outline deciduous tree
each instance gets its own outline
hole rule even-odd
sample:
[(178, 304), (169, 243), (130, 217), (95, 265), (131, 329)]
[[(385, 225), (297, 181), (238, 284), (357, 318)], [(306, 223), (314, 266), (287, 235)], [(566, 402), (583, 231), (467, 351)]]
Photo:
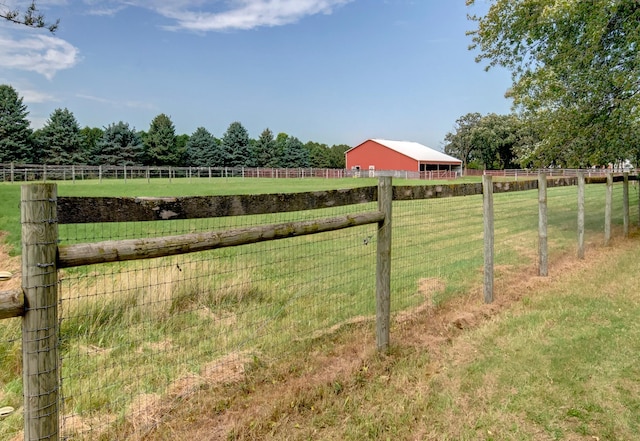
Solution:
[[(513, 86), (508, 95), (514, 99), (514, 104), (532, 123), (545, 128), (544, 137), (536, 147), (535, 156), (545, 157), (548, 165), (581, 167), (617, 161), (633, 156), (640, 159), (640, 139), (638, 135), (640, 116), (640, 58), (637, 53), (640, 46), (640, 2), (635, 0), (591, 0), (587, 1), (533, 0), (493, 0), (486, 16), (471, 15), (478, 28), (471, 32), (473, 43), (470, 48), (480, 50), (477, 61), (488, 63), (486, 67), (503, 66), (512, 72)], [(467, 0), (468, 5), (474, 4), (475, 0)]]

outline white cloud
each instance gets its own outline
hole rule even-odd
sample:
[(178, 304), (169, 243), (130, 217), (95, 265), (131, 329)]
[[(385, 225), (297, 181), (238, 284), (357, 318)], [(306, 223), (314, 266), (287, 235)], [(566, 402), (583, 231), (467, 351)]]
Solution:
[(24, 70), (36, 72), (44, 76), (48, 79), (52, 79), (57, 71), (70, 68), (77, 64), (79, 57), (78, 49), (64, 40), (48, 35), (31, 35), (22, 39), (14, 39), (10, 37), (0, 36), (0, 67)]
[[(218, 0), (179, 0), (171, 2), (160, 0), (130, 0), (122, 3), (150, 9), (167, 18), (175, 20), (176, 24), (166, 28), (174, 30), (187, 30), (199, 32), (233, 30), (247, 30), (259, 27), (267, 27), (284, 25), (296, 22), (305, 17), (318, 14), (330, 14), (336, 8), (354, 0), (231, 0), (227, 2), (222, 2)], [(221, 3), (228, 6), (222, 8)]]
[(23, 98), (24, 103), (27, 104), (42, 103), (56, 101), (55, 97), (47, 93), (35, 90), (29, 89), (21, 89), (20, 93)]

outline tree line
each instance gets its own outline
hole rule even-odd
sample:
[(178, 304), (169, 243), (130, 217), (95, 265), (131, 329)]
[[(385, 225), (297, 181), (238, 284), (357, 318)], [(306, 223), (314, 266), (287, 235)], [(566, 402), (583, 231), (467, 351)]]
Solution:
[(221, 137), (217, 138), (204, 127), (199, 127), (190, 135), (177, 135), (171, 118), (165, 114), (159, 114), (152, 120), (148, 131), (139, 131), (122, 121), (111, 124), (103, 128), (80, 127), (73, 113), (66, 108), (54, 110), (43, 127), (34, 131), (30, 127), (27, 108), (14, 88), (9, 85), (0, 85), (0, 163), (24, 163), (57, 164), (181, 166), (301, 168), (345, 168), (344, 153), (351, 147), (343, 144), (330, 146), (312, 141), (302, 143), (297, 137), (282, 133), (275, 134), (269, 129), (264, 129), (257, 139), (251, 139), (247, 131), (240, 122), (232, 122)]

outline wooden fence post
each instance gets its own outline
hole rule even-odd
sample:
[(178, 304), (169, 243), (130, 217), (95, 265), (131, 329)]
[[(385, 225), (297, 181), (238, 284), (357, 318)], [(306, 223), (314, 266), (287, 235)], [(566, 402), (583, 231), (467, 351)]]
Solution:
[(58, 347), (57, 276), (56, 257), (58, 233), (57, 220), (57, 189), (55, 184), (38, 184), (36, 185), (22, 185), (21, 190), (22, 257), (22, 288), (24, 293), (25, 311), (22, 322), (24, 421), (24, 440), (59, 440), (58, 412)]
[(604, 245), (607, 246), (610, 244), (611, 236), (612, 209), (613, 197), (613, 176), (611, 171), (607, 171), (606, 176), (606, 189), (605, 212), (604, 239)]
[(629, 195), (629, 173), (624, 171), (623, 176), (623, 234), (626, 239), (629, 235), (630, 212)]
[(547, 178), (546, 173), (540, 172), (538, 176), (538, 191), (539, 213), (539, 276), (548, 276), (548, 234), (547, 229), (548, 225), (547, 206)]
[(493, 303), (494, 272), (494, 221), (493, 198), (493, 189), (492, 176), (484, 174), (482, 178), (483, 192), (483, 204), (484, 236), (484, 299), (485, 303)]
[(377, 242), (376, 289), (376, 334), (377, 350), (381, 352), (386, 352), (389, 347), (390, 317), (390, 291), (391, 269), (392, 209), (393, 190), (391, 177), (380, 177), (378, 185), (378, 210), (385, 214), (384, 220), (378, 223)]
[(585, 177), (583, 171), (577, 171), (578, 185), (578, 218), (577, 223), (578, 227), (578, 248), (577, 255), (579, 259), (583, 259), (585, 254)]

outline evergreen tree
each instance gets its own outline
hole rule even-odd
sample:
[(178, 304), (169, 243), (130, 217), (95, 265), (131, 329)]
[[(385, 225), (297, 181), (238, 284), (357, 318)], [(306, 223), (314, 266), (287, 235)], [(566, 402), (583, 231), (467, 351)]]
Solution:
[(254, 166), (259, 167), (271, 167), (273, 163), (273, 159), (275, 154), (275, 141), (274, 136), (270, 129), (266, 128), (261, 134), (253, 146), (252, 155), (254, 162)]
[(8, 85), (0, 85), (0, 163), (13, 162), (21, 162), (25, 163), (32, 162), (33, 158), (33, 151), (32, 132), (29, 121), (27, 119), (28, 112), (26, 107), (13, 87)]
[(291, 168), (297, 167), (304, 168), (309, 167), (309, 153), (307, 149), (305, 149), (301, 141), (295, 137), (288, 137), (283, 152), (282, 163), (284, 167)]
[(177, 147), (175, 129), (170, 117), (164, 114), (160, 114), (152, 120), (149, 130), (144, 138), (143, 137), (146, 151), (146, 162), (150, 165), (169, 165), (174, 166), (180, 164), (181, 155)]
[(141, 165), (144, 149), (142, 141), (135, 129), (131, 129), (127, 123), (121, 122), (112, 124), (105, 128), (102, 138), (96, 144), (97, 148), (94, 161), (97, 165)]
[(84, 140), (77, 121), (73, 113), (66, 109), (58, 109), (54, 110), (50, 117), (43, 128), (37, 132), (37, 140), (41, 149), (41, 162), (48, 164), (75, 164), (87, 162), (83, 154), (83, 150)]
[(223, 166), (236, 167), (247, 166), (249, 162), (250, 151), (249, 150), (249, 136), (247, 131), (240, 122), (234, 122), (230, 124), (221, 141), (221, 148), (223, 156)]
[(220, 143), (205, 127), (198, 127), (189, 139), (185, 146), (186, 150), (187, 165), (192, 166), (204, 167), (207, 166), (218, 167), (223, 165), (220, 160), (222, 156), (220, 149)]

